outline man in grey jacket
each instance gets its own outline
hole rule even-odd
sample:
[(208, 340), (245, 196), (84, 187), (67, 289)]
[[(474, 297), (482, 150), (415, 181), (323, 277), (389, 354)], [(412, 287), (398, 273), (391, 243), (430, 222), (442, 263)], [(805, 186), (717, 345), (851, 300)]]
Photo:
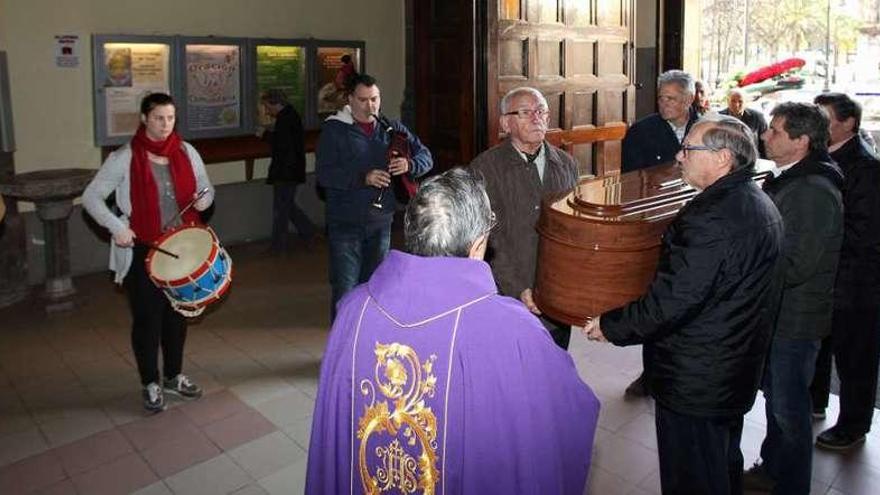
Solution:
[[(500, 128), (509, 136), (503, 142), (479, 155), (471, 162), (471, 166), (484, 176), (492, 208), (497, 216), (498, 224), (490, 239), (488, 259), (500, 293), (521, 300), (535, 315), (541, 315), (532, 295), (536, 275), (538, 234), (535, 228), (540, 214), (541, 201), (544, 196), (569, 190), (576, 186), (577, 168), (575, 160), (568, 153), (545, 142), (549, 119), (548, 104), (540, 91), (530, 87), (519, 87), (507, 93), (501, 101)], [(557, 344), (567, 350), (571, 327), (542, 317), (542, 321)]]
[(828, 154), (828, 116), (817, 105), (788, 102), (774, 107), (771, 124), (762, 136), (768, 157), (776, 162), (777, 168), (763, 186), (778, 208), (785, 222), (783, 294), (762, 384), (766, 402), (767, 432), (761, 448), (762, 462), (746, 472), (743, 488), (790, 495), (808, 494), (810, 490), (812, 451), (811, 402), (809, 387), (812, 380), (821, 339), (830, 334), (833, 302), (833, 291), (843, 233), (842, 174)]

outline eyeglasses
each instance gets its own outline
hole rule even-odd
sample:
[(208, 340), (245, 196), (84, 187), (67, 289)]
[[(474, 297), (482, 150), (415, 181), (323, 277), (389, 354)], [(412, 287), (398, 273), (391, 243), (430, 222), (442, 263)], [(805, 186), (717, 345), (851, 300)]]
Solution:
[(689, 151), (711, 151), (715, 152), (719, 150), (708, 146), (702, 145), (682, 145), (680, 149), (684, 156), (687, 156)]
[(503, 114), (507, 116), (512, 116), (514, 115), (523, 120), (532, 119), (533, 117), (537, 117), (542, 118), (548, 115), (549, 111), (546, 109), (518, 109), (520, 110), (510, 111)]

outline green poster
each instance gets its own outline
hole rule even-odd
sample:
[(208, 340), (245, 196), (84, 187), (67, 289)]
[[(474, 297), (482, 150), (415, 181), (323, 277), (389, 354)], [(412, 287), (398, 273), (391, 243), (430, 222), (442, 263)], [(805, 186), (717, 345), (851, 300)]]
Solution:
[(305, 76), (305, 48), (300, 46), (286, 46), (265, 45), (256, 47), (256, 78), (258, 94), (257, 101), (258, 125), (268, 125), (271, 120), (264, 112), (259, 97), (266, 89), (277, 88), (284, 91), (289, 101), (304, 119), (306, 89)]

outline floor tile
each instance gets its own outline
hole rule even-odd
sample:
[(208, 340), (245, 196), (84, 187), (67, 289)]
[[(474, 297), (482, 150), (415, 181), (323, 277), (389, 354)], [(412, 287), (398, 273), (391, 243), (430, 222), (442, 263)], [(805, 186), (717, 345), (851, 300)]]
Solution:
[(181, 412), (172, 409), (119, 427), (122, 432), (135, 448), (140, 451), (146, 450), (162, 444), (171, 443), (184, 436), (193, 437), (200, 435), (198, 428)]
[(141, 454), (153, 470), (161, 479), (184, 470), (192, 466), (210, 459), (220, 454), (221, 450), (201, 432), (183, 434), (171, 441), (158, 444), (141, 452)]
[(640, 444), (622, 437), (614, 436), (595, 444), (592, 460), (593, 464), (621, 477), (632, 484), (636, 484), (658, 468), (658, 460), (657, 453)]
[(243, 444), (272, 432), (276, 431), (276, 427), (258, 412), (253, 409), (237, 413), (229, 417), (205, 426), (203, 431), (214, 443), (224, 450), (229, 450)]
[[(180, 495), (213, 495), (230, 493), (251, 483), (252, 479), (246, 472), (239, 467), (226, 455), (221, 455), (210, 460), (191, 467), (166, 479), (166, 483), (171, 489), (173, 493)], [(287, 493), (298, 493), (289, 487)]]
[(40, 429), (43, 433), (51, 446), (55, 447), (63, 445), (112, 428), (113, 424), (101, 408), (81, 409), (69, 411), (69, 413), (57, 418), (48, 420), (40, 425)]
[(629, 492), (634, 485), (628, 482), (623, 478), (600, 467), (594, 465), (590, 470), (588, 481), (584, 493), (586, 495), (613, 495), (618, 494), (623, 495)]
[(268, 492), (259, 485), (260, 484), (254, 484), (248, 485), (232, 493), (231, 495), (268, 495)]
[(66, 479), (47, 487), (37, 490), (31, 495), (78, 495), (75, 486), (71, 480)]
[(113, 461), (81, 474), (71, 477), (79, 493), (94, 495), (106, 495), (127, 494), (149, 485), (157, 481), (157, 477), (142, 458), (135, 453), (129, 453)]
[(255, 405), (254, 408), (279, 427), (284, 427), (295, 422), (312, 416), (314, 408), (314, 399), (297, 389), (293, 389), (283, 395)]
[(100, 433), (95, 434), (53, 450), (69, 476), (71, 476), (85, 472), (112, 461), (129, 453), (135, 449), (122, 434), (114, 428)]
[(9, 464), (46, 451), (49, 446), (42, 433), (38, 428), (33, 427), (26, 430), (1, 436), (0, 437), (0, 466), (4, 466)]
[(198, 400), (184, 404), (180, 409), (193, 423), (199, 426), (204, 426), (233, 415), (240, 412), (248, 410), (248, 406), (232, 393), (225, 390), (214, 394), (207, 394)]
[(306, 457), (305, 452), (298, 445), (282, 432), (274, 432), (228, 451), (227, 453), (232, 459), (255, 479), (260, 479), (292, 464)]
[(132, 495), (173, 495), (172, 491), (169, 489), (163, 481), (159, 481), (133, 492), (132, 491)]
[(13, 494), (26, 493), (51, 486), (63, 480), (66, 476), (60, 463), (52, 452), (45, 452), (0, 468), (0, 493), (7, 494)]
[(271, 495), (288, 495), (294, 493), (303, 493), (305, 489), (305, 482), (307, 461), (302, 459), (287, 467), (263, 478), (258, 481), (259, 485), (267, 492)]
[(310, 417), (293, 422), (283, 428), (284, 433), (300, 446), (304, 451), (308, 451), (312, 422)]

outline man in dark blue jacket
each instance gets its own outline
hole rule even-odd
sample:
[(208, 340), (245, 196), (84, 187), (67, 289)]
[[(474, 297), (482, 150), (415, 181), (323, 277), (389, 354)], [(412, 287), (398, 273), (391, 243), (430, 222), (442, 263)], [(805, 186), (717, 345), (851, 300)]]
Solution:
[(809, 495), (813, 447), (810, 388), (821, 339), (830, 334), (834, 286), (843, 234), (843, 203), (841, 191), (843, 176), (828, 154), (828, 118), (822, 109), (812, 104), (786, 102), (773, 108), (771, 124), (762, 136), (768, 157), (776, 163), (773, 177), (766, 180), (763, 186), (781, 213), (785, 223), (784, 268), (784, 283), (780, 307), (762, 384), (766, 404), (767, 432), (761, 448), (761, 463), (750, 469), (744, 481), (745, 488), (787, 495)]
[(650, 115), (634, 123), (627, 131), (622, 143), (622, 155), (621, 172), (627, 172), (673, 161), (680, 147), (680, 143), (698, 117), (692, 106), (695, 93), (695, 81), (689, 73), (679, 70), (670, 70), (658, 76), (658, 94), (657, 98), (658, 112)]
[(663, 494), (720, 495), (741, 493), (743, 458), (740, 447), (744, 415), (754, 403), (770, 338), (779, 297), (784, 226), (778, 210), (752, 179), (757, 150), (746, 126), (734, 118), (717, 116), (698, 122), (685, 139), (676, 158), (685, 181), (702, 192), (681, 209), (664, 234), (657, 271), (645, 294), (635, 301), (590, 320), (585, 329), (589, 338), (624, 345), (643, 344), (646, 377), (655, 402), (655, 423)]
[[(385, 256), (390, 246), (391, 226), (396, 205), (395, 194), (389, 191), (380, 195), (380, 191), (391, 186), (393, 177), (405, 174), (411, 178), (420, 177), (429, 171), (433, 164), (430, 152), (403, 124), (380, 117), (381, 96), (377, 80), (366, 74), (359, 74), (350, 79), (349, 104), (326, 120), (322, 127), (316, 155), (316, 167), (318, 182), (326, 191), (326, 216), (329, 251), (329, 276), (332, 293), (331, 315), (335, 317), (336, 303), (354, 286), (367, 280)], [(410, 155), (390, 157), (388, 151), (395, 134), (405, 138)]]
[[(692, 126), (700, 118), (693, 105), (696, 92), (696, 82), (689, 73), (679, 70), (669, 70), (658, 76), (658, 93), (657, 100), (658, 112), (650, 115), (634, 123), (627, 131), (622, 144), (622, 155), (621, 172), (629, 172), (673, 161), (680, 148), (680, 144)], [(640, 397), (648, 395), (644, 372), (626, 388), (626, 395)]]

